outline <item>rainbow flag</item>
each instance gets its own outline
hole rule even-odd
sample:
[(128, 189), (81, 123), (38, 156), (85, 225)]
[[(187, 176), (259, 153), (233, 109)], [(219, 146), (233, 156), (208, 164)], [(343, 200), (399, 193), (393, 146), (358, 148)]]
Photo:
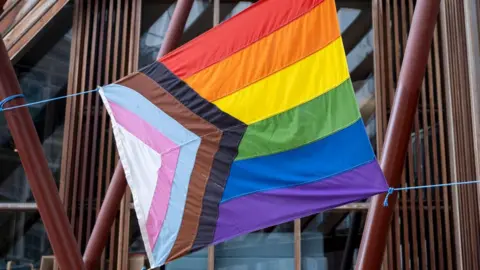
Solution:
[(387, 191), (388, 187), (368, 139), (356, 102), (339, 28), (334, 0), (263, 0), (141, 70), (101, 89), (100, 93), (111, 118), (118, 150), (131, 191), (146, 250), (153, 268), (200, 249), (257, 230), (316, 213)]

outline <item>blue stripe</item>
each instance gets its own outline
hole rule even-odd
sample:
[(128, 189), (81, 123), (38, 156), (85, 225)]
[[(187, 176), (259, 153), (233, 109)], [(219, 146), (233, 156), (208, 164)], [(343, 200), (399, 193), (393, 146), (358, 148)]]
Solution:
[(360, 118), (358, 121), (346, 128), (334, 134), (322, 139), (295, 149), (272, 155), (237, 161), (233, 163), (232, 167), (222, 199), (222, 203), (231, 199), (257, 192), (299, 185), (331, 177), (372, 161), (375, 157), (364, 127), (363, 122)]
[(147, 122), (178, 145), (182, 145), (193, 140), (201, 140), (198, 136), (182, 126), (181, 124), (161, 110), (142, 95), (134, 90), (124, 86), (116, 84), (111, 84), (103, 87), (103, 92), (107, 99), (112, 101), (133, 113), (134, 113)]
[[(201, 141), (199, 137), (185, 128), (174, 119), (161, 110), (142, 95), (135, 91), (127, 87), (120, 85), (112, 84), (107, 86), (103, 87), (103, 94), (109, 100), (136, 114), (147, 122), (178, 145), (182, 145), (174, 177), (168, 208), (164, 222), (154, 247), (153, 256), (156, 263), (164, 262), (174, 244), (181, 225), (189, 183), (195, 162), (196, 157)], [(140, 224), (140, 226), (145, 226), (145, 224)]]

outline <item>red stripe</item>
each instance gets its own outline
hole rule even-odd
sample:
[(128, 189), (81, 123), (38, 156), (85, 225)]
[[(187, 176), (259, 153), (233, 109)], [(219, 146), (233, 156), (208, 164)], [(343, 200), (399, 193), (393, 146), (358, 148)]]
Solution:
[(325, 0), (264, 0), (256, 3), (225, 22), (168, 54), (157, 60), (168, 67), (172, 72), (182, 79), (187, 78), (203, 69), (212, 65), (247, 47), (262, 38), (272, 33), (296, 19), (302, 16), (324, 1)]

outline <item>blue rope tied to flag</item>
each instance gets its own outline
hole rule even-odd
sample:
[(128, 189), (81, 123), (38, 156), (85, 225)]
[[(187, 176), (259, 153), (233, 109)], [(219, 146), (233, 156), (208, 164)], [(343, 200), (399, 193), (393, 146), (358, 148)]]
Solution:
[(15, 94), (17, 95), (13, 95), (5, 98), (4, 100), (0, 101), (0, 111), (4, 111), (9, 109), (11, 108), (5, 109), (3, 107), (4, 105), (12, 100), (16, 99), (17, 98), (24, 98), (26, 97), (22, 94)]
[(82, 92), (81, 92), (62, 96), (48, 99), (42, 100), (36, 102), (28, 103), (21, 105), (11, 107), (7, 108), (3, 108), (4, 105), (10, 101), (16, 98), (25, 98), (24, 94), (13, 95), (5, 98), (4, 100), (0, 101), (0, 112), (5, 111), (11, 110), (23, 107), (28, 107), (34, 105), (45, 103), (66, 98), (73, 97), (90, 93), (98, 92), (99, 88), (96, 89)]
[(390, 187), (387, 192), (383, 205), (385, 206), (383, 207), (388, 207), (388, 200), (389, 196), (393, 194), (394, 191), (403, 191), (408, 190), (423, 189), (440, 187), (455, 186), (471, 184), (479, 184), (480, 180), (474, 180), (474, 181), (454, 182), (450, 183), (438, 184), (431, 185), (413, 186), (408, 187), (394, 188)]

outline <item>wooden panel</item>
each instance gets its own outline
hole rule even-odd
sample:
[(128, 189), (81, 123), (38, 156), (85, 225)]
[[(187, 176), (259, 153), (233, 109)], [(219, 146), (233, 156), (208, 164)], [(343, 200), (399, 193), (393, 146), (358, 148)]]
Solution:
[(0, 33), (2, 33), (10, 58), (15, 59), (20, 53), (24, 49), (29, 47), (29, 44), (40, 32), (62, 9), (70, 1), (66, 0), (46, 0), (42, 1), (36, 0), (21, 0), (17, 1), (10, 1), (5, 7), (5, 11), (0, 17)]
[[(441, 17), (444, 22), (442, 29), (444, 53), (443, 62), (446, 67), (445, 72), (446, 81), (445, 83), (448, 113), (447, 118), (448, 125), (449, 149), (452, 158), (450, 163), (451, 177), (454, 182), (471, 180), (476, 178), (479, 164), (475, 162), (475, 149), (476, 137), (474, 133), (474, 117), (472, 111), (475, 100), (470, 89), (469, 70), (469, 58), (474, 56), (468, 56), (467, 37), (465, 19), (465, 9), (463, 0), (442, 2)], [(476, 269), (480, 267), (478, 259), (480, 240), (476, 235), (479, 223), (478, 188), (466, 187), (453, 188), (453, 194), (456, 249), (457, 269)]]
[(301, 238), (302, 228), (301, 219), (296, 219), (294, 222), (294, 264), (295, 270), (300, 270), (302, 269), (302, 265), (301, 244)]
[[(399, 199), (392, 223), (385, 254), (384, 269), (442, 269), (454, 269), (454, 250), (451, 232), (454, 228), (452, 221), (451, 197), (452, 189), (433, 189), (399, 192)], [(445, 78), (443, 73), (444, 63), (440, 61), (442, 49), (440, 32), (436, 30), (418, 105), (418, 110), (412, 127), (411, 142), (405, 162), (405, 167), (402, 177), (403, 186), (412, 186), (436, 184), (450, 182), (450, 176), (447, 169), (450, 162), (446, 140), (447, 136), (447, 128), (444, 121), (447, 115), (445, 99), (446, 90), (444, 86)], [(415, 4), (415, 0), (388, 0), (386, 1), (374, 1), (373, 11), (374, 29), (374, 60), (376, 96), (377, 141), (378, 157), (382, 156), (382, 147), (402, 61)]]
[[(98, 95), (93, 93), (67, 100), (65, 131), (60, 190), (80, 247), (82, 251), (90, 237), (93, 226), (115, 166), (118, 160), (109, 118)], [(71, 63), (70, 68), (68, 94), (94, 89), (98, 85), (104, 85), (115, 81), (137, 69), (138, 59), (141, 0), (93, 0), (91, 1), (75, 1), (74, 22), (72, 33)], [(130, 210), (131, 197), (128, 191), (124, 198), (117, 218), (112, 229), (109, 242), (102, 257), (101, 269), (128, 269), (128, 251), (130, 231)]]
[(4, 36), (16, 26), (18, 22), (19, 22), (35, 7), (39, 0), (14, 0), (16, 1), (11, 1), (5, 5), (5, 11), (0, 17), (0, 33)]
[(469, 77), (472, 113), (472, 124), (474, 144), (475, 164), (477, 164), (476, 169), (476, 179), (480, 179), (480, 155), (480, 31), (479, 25), (480, 21), (480, 0), (464, 1), (464, 3), (466, 30), (466, 43), (468, 51), (468, 61)]

